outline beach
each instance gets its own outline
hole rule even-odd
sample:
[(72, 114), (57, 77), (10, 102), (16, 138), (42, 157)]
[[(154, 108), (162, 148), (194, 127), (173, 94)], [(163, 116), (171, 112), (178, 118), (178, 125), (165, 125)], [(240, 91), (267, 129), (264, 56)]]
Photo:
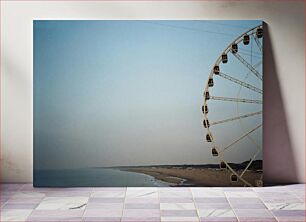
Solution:
[[(230, 170), (215, 168), (204, 168), (182, 167), (147, 167), (131, 167), (121, 168), (121, 170), (126, 171), (140, 173), (149, 175), (154, 177), (155, 179), (169, 183), (172, 186), (216, 186), (217, 183), (219, 187), (220, 186), (242, 186), (245, 184), (241, 181), (235, 182), (231, 182), (230, 178), (231, 174)], [(262, 176), (262, 171), (248, 170), (244, 174), (243, 178), (256, 187), (256, 180), (259, 180)], [(241, 170), (236, 171), (240, 174), (243, 171)]]

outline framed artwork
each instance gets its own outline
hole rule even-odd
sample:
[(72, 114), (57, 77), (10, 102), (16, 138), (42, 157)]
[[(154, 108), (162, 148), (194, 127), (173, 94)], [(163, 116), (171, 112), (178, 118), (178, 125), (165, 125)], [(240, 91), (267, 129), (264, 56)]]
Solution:
[(263, 169), (262, 137), (263, 71), (263, 22), (258, 20), (35, 20), (33, 24), (34, 62), (34, 187), (106, 186), (113, 186), (262, 186)]

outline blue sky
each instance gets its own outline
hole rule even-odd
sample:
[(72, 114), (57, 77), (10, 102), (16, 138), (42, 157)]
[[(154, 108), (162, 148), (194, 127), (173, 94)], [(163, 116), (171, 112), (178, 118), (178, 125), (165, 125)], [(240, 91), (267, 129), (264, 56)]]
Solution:
[[(261, 21), (134, 21), (53, 21), (35, 20), (34, 25), (34, 160), (36, 169), (78, 168), (98, 166), (138, 165), (161, 164), (201, 164), (218, 162), (211, 155), (210, 145), (205, 140), (206, 131), (202, 125), (203, 116), (201, 110), (203, 99), (202, 95), (209, 72), (217, 58), (227, 45), (243, 32), (261, 23)], [(244, 130), (261, 121), (260, 116), (238, 129), (237, 125), (220, 126), (216, 131), (219, 144), (227, 144), (233, 138), (240, 135)], [(226, 155), (230, 161), (240, 162), (248, 159), (255, 150), (248, 145), (249, 141), (245, 141)], [(219, 103), (211, 106), (211, 117), (216, 119), (235, 115), (236, 105), (228, 109), (229, 104)], [(223, 81), (216, 80), (212, 92), (218, 95), (228, 95), (232, 92), (236, 94), (240, 87)], [(227, 71), (234, 73), (243, 79), (248, 70), (233, 61), (228, 63)], [(254, 112), (261, 109), (260, 105), (240, 105), (241, 111)], [(249, 76), (248, 82), (261, 88), (261, 82)], [(249, 98), (257, 97), (246, 90), (240, 91)], [(260, 131), (254, 138), (261, 144)], [(255, 64), (259, 60), (254, 57), (251, 63)], [(236, 134), (227, 133), (234, 130)]]

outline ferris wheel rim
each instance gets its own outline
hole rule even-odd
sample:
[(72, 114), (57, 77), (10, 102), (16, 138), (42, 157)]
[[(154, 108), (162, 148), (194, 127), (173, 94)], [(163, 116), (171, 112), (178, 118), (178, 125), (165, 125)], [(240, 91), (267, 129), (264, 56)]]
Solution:
[[(243, 37), (246, 35), (250, 36), (255, 34), (257, 29), (259, 28), (263, 28), (263, 25), (261, 24), (250, 29), (240, 35), (226, 47), (224, 51), (219, 55), (211, 70), (206, 83), (204, 94), (209, 91), (209, 86), (208, 81), (213, 77), (214, 73), (214, 68), (215, 66), (219, 66), (222, 61), (222, 55), (227, 54), (231, 52), (231, 48), (233, 44), (238, 44), (243, 41)], [(208, 124), (207, 129), (207, 135), (209, 135), (210, 136), (213, 147), (217, 150), (219, 160), (225, 164), (227, 169), (229, 169), (232, 174), (232, 175), (236, 175), (244, 184), (244, 185), (251, 186), (253, 185), (251, 184), (243, 178), (242, 177), (244, 173), (248, 168), (254, 159), (252, 158), (251, 160), (245, 169), (244, 168), (242, 174), (238, 174), (223, 157), (223, 152), (220, 152), (220, 151), (219, 147), (218, 147), (210, 129), (210, 127)], [(204, 121), (208, 120), (208, 113), (204, 112)], [(208, 107), (207, 103), (207, 99), (204, 99), (204, 107)], [(259, 149), (254, 153), (254, 158), (257, 156)], [(259, 43), (255, 40), (260, 50), (261, 52), (262, 50), (263, 49), (259, 47)], [(234, 55), (235, 57), (235, 53), (233, 53)], [(262, 127), (262, 123), (261, 126), (259, 127)]]

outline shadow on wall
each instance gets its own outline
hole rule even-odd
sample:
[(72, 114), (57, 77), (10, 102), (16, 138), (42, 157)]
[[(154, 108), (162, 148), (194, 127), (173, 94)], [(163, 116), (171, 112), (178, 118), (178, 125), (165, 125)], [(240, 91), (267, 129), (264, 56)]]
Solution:
[(297, 170), (293, 154), (291, 138), (290, 138), (286, 115), (285, 108), (285, 104), (283, 100), (278, 77), (278, 71), (275, 63), (273, 51), (273, 44), (270, 37), (269, 26), (264, 22), (264, 71), (264, 77), (263, 86), (264, 92), (263, 117), (264, 125), (263, 132), (264, 160), (263, 164), (265, 185), (298, 183)]

